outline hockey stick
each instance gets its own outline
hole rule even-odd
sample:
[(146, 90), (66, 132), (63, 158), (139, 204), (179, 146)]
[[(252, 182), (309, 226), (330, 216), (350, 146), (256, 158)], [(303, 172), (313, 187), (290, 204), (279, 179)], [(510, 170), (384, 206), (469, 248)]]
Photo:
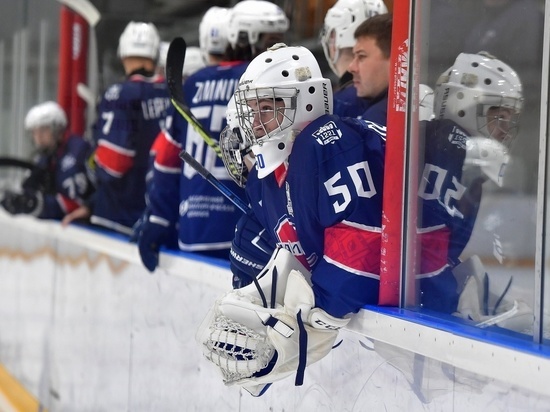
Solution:
[(62, 4), (68, 7), (81, 16), (85, 19), (90, 27), (95, 27), (99, 21), (101, 16), (99, 12), (95, 6), (91, 2), (87, 0), (57, 0)]
[(217, 179), (203, 166), (187, 152), (184, 150), (182, 150), (179, 155), (180, 158), (192, 167), (205, 179), (210, 183), (238, 208), (243, 212), (247, 214), (251, 211), (247, 204), (243, 201), (234, 193), (230, 189)]
[(85, 101), (87, 105), (95, 108), (96, 100), (96, 96), (95, 96), (93, 91), (86, 85), (82, 83), (78, 83), (77, 86), (77, 92), (78, 96), (82, 98)]
[(209, 133), (205, 130), (203, 126), (195, 117), (186, 103), (183, 93), (182, 86), (182, 71), (184, 63), (187, 46), (185, 40), (181, 37), (176, 37), (171, 42), (168, 50), (166, 62), (166, 79), (171, 101), (175, 108), (203, 139), (216, 153), (218, 157), (222, 157), (221, 150), (217, 141), (211, 137)]
[(31, 162), (17, 158), (7, 157), (0, 157), (0, 167), (12, 167), (16, 168), (32, 170), (36, 168), (35, 164)]

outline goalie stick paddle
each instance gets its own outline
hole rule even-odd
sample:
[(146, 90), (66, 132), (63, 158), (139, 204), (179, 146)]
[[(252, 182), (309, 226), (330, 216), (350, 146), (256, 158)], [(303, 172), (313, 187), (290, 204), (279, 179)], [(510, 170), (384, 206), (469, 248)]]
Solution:
[(212, 138), (193, 114), (185, 102), (182, 87), (182, 71), (184, 63), (187, 46), (185, 40), (181, 37), (176, 37), (171, 42), (168, 50), (166, 62), (166, 79), (171, 101), (175, 108), (196, 131), (203, 139), (216, 153), (218, 157), (222, 158), (221, 150), (216, 140)]
[(182, 150), (179, 155), (181, 159), (195, 169), (200, 175), (210, 183), (228, 199), (237, 207), (246, 214), (250, 213), (250, 209), (247, 204), (243, 201), (234, 193), (230, 189), (217, 179), (203, 166), (192, 156), (184, 150)]

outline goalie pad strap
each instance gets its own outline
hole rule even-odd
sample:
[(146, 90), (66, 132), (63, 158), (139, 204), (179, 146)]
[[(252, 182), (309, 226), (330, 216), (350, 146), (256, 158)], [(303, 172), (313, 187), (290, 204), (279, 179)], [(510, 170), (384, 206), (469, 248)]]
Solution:
[(301, 386), (303, 383), (305, 371), (307, 364), (307, 357), (308, 339), (307, 332), (304, 325), (301, 315), (302, 310), (299, 310), (297, 314), (297, 322), (299, 330), (299, 358), (295, 381), (295, 386)]
[(261, 320), (264, 325), (270, 327), (288, 339), (294, 333), (294, 329), (289, 326), (285, 323), (269, 314), (256, 311), (256, 313)]

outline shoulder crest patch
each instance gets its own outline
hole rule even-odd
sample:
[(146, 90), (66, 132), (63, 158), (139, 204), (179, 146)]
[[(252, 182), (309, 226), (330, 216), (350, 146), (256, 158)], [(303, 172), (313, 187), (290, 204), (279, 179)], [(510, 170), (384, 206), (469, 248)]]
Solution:
[(342, 133), (334, 121), (329, 121), (314, 132), (312, 134), (320, 145), (326, 145), (334, 142), (342, 137)]

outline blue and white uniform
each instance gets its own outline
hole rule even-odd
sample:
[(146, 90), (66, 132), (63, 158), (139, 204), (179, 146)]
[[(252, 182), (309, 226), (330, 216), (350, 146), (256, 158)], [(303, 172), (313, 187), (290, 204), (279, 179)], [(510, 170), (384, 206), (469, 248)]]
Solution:
[(170, 103), (164, 77), (140, 70), (128, 76), (126, 81), (112, 85), (105, 92), (98, 109), (98, 119), (94, 129), (94, 139), (97, 146), (95, 156), (96, 166), (97, 191), (93, 202), (91, 222), (127, 234), (131, 234), (133, 225), (143, 214), (145, 207), (145, 189), (149, 158), (149, 151), (156, 137), (164, 125), (166, 110)]
[(257, 170), (252, 170), (247, 180), (246, 191), (255, 216), (279, 246), (289, 249), (311, 272), (316, 305), (335, 317), (342, 317), (351, 312), (356, 312), (366, 304), (378, 303), (384, 154), (385, 146), (385, 127), (370, 122), (331, 115), (323, 115), (312, 122), (297, 136), (288, 160), (288, 167), (284, 164), (263, 179), (259, 179)]
[[(190, 166), (186, 164), (178, 157), (182, 149), (189, 153), (211, 173), (232, 191), (244, 199), (244, 190), (237, 186), (229, 176), (222, 161), (203, 139), (174, 108), (171, 108), (167, 130), (163, 135), (158, 145), (154, 167), (153, 180), (149, 197), (152, 220), (178, 228), (178, 248), (184, 251), (202, 252), (209, 255), (228, 259), (236, 223), (243, 213)], [(228, 102), (232, 96), (240, 78), (247, 66), (248, 62), (228, 62), (215, 66), (209, 66), (194, 73), (184, 82), (183, 89), (187, 103), (195, 117), (199, 120), (209, 134), (216, 140), (226, 124), (225, 116)]]

